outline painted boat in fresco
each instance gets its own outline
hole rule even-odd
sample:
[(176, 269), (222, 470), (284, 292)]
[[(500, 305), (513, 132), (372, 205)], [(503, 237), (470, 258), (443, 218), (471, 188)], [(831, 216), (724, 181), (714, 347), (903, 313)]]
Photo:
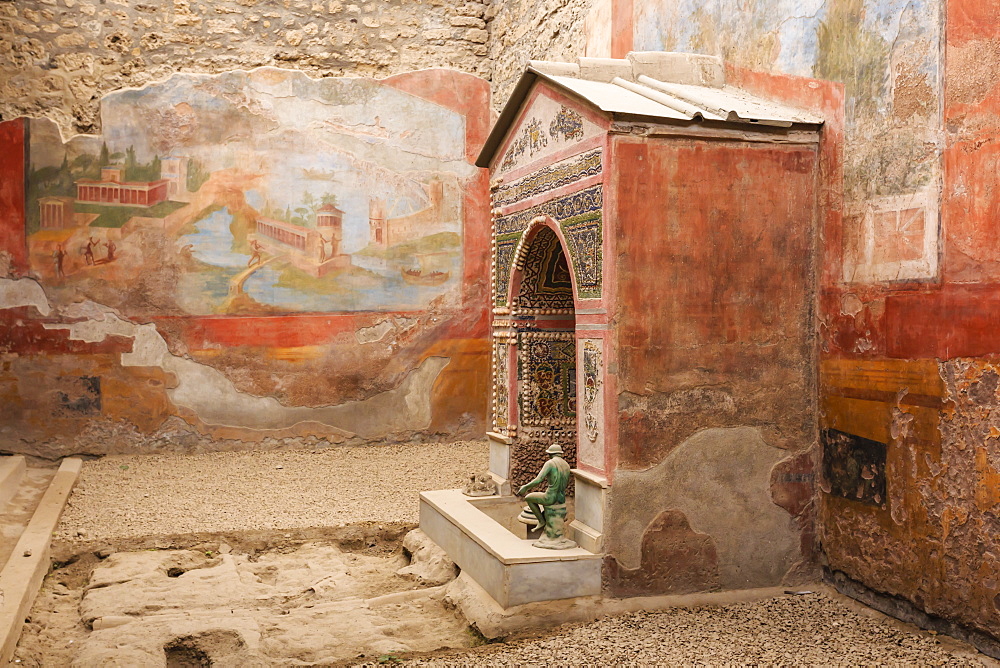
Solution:
[(404, 268), (400, 270), (403, 278), (406, 282), (414, 285), (435, 286), (445, 283), (450, 278), (450, 272), (444, 271), (425, 271), (421, 269), (408, 269)]

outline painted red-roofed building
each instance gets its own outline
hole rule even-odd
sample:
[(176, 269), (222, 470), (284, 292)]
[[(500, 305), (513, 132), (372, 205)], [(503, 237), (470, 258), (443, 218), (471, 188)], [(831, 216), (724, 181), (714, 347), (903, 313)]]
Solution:
[(170, 182), (167, 178), (148, 182), (129, 182), (122, 180), (122, 170), (118, 168), (101, 168), (101, 180), (83, 179), (76, 182), (78, 201), (112, 205), (150, 207), (168, 199)]

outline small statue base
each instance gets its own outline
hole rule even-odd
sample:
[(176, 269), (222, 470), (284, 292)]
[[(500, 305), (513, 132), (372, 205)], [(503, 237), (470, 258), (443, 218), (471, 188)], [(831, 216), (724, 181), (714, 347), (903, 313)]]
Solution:
[(537, 520), (529, 507), (525, 506), (517, 518), (518, 521), (528, 526), (530, 530), (539, 530), (542, 528), (537, 526)]
[(576, 542), (564, 537), (554, 540), (549, 540), (546, 536), (542, 536), (539, 540), (533, 542), (532, 545), (539, 548), (556, 550), (560, 550), (576, 548), (578, 546)]
[[(544, 526), (544, 533), (538, 540), (533, 542), (532, 545), (539, 548), (556, 550), (576, 548), (577, 543), (565, 537), (565, 519), (567, 515), (567, 505), (563, 503), (545, 507), (543, 511), (546, 522)], [(517, 519), (531, 527), (537, 522), (530, 508), (526, 508)]]

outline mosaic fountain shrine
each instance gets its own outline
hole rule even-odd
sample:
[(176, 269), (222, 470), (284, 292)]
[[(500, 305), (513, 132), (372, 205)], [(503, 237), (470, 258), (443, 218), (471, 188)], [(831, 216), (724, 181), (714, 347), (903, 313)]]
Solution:
[[(816, 245), (817, 182), (821, 175), (821, 118), (727, 85), (723, 64), (716, 58), (683, 54), (633, 53), (623, 60), (581, 58), (577, 64), (532, 61), (506, 104), (476, 163), (491, 173), (493, 390), (489, 472), (500, 494), (472, 499), (455, 489), (421, 494), (421, 528), (503, 608), (539, 601), (587, 596), (676, 593), (769, 586), (788, 581), (806, 549), (792, 512), (772, 496), (772, 478), (812, 444), (815, 415), (803, 388), (811, 386), (816, 351), (810, 342)], [(569, 536), (579, 547), (559, 551), (535, 547), (516, 517), (525, 503), (513, 494), (541, 468), (553, 443), (561, 444), (572, 467)], [(787, 408), (800, 419), (768, 414)]]

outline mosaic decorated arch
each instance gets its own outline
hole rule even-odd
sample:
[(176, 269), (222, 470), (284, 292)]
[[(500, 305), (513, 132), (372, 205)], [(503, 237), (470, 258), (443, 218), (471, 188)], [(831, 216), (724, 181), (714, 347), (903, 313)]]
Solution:
[(596, 310), (605, 313), (605, 168), (608, 151), (605, 119), (548, 86), (536, 86), (528, 96), (518, 120), (502, 142), (491, 168), (493, 351), (493, 431), (497, 452), (503, 453), (492, 470), (515, 486), (529, 480), (541, 465), (547, 445), (557, 440), (570, 454), (570, 463), (596, 470), (604, 470), (603, 392), (597, 390), (579, 398), (585, 404), (577, 407), (578, 387), (603, 387), (603, 332), (591, 332), (579, 339), (577, 309), (586, 309), (591, 322)]
[(552, 309), (570, 311), (574, 308), (573, 283), (569, 261), (556, 232), (557, 226), (545, 218), (538, 218), (531, 229), (522, 237), (513, 261), (514, 269), (507, 292), (510, 306), (520, 309)]
[(550, 218), (537, 217), (525, 231), (511, 256), (511, 269), (504, 289), (506, 317), (494, 322), (494, 429), (517, 440), (511, 452), (511, 480), (517, 485), (530, 479), (545, 460), (544, 448), (553, 442), (562, 444), (569, 462), (575, 465), (576, 423), (576, 354), (574, 304), (574, 285), (571, 262), (559, 233), (558, 224)]

